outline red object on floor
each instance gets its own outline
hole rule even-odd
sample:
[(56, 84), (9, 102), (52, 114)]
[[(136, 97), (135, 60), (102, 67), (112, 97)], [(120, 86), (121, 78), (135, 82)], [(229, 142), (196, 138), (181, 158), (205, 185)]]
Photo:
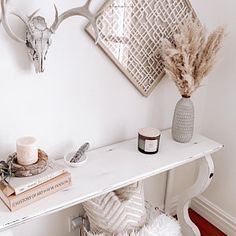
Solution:
[(201, 236), (228, 236), (225, 234), (213, 225), (207, 221), (207, 220), (203, 218), (198, 214), (191, 209), (189, 209), (189, 214), (192, 221), (196, 224), (199, 229), (201, 233)]

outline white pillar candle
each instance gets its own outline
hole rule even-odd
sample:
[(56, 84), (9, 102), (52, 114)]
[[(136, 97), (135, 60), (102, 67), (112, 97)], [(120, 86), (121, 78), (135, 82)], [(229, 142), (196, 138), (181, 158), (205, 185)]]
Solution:
[(24, 137), (17, 139), (16, 143), (17, 155), (17, 162), (22, 165), (30, 165), (36, 163), (38, 160), (38, 151), (37, 140), (33, 137)]

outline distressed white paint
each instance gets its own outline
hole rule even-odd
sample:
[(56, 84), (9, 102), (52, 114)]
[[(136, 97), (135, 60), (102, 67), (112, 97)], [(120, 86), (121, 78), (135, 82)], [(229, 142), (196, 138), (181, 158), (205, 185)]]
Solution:
[(196, 225), (192, 222), (189, 216), (188, 211), (190, 204), (192, 199), (197, 196), (204, 192), (209, 185), (212, 179), (214, 172), (214, 165), (212, 160), (211, 155), (208, 154), (203, 158), (198, 161), (199, 167), (199, 171), (197, 179), (195, 183), (188, 189), (182, 193), (180, 194), (177, 205), (177, 212), (178, 220), (182, 228), (183, 235), (190, 236), (201, 236), (201, 234), (199, 230)]
[[(0, 205), (0, 229), (3, 230), (42, 216), (48, 215), (64, 209), (105, 193), (138, 181), (194, 161), (217, 151), (222, 148), (221, 144), (199, 135), (196, 135), (190, 143), (184, 144), (178, 143), (172, 140), (170, 130), (163, 132), (161, 140), (162, 146), (157, 154), (153, 155), (147, 155), (140, 153), (137, 149), (137, 139), (134, 139), (88, 152), (88, 160), (84, 165), (77, 169), (71, 168), (69, 170), (72, 174), (72, 187), (66, 190), (50, 196), (37, 202), (14, 213), (10, 212), (2, 202)], [(209, 174), (204, 172), (200, 172), (201, 178), (207, 178)], [(192, 190), (197, 193), (203, 190), (201, 187), (199, 191), (198, 186)], [(203, 181), (204, 187), (205, 182)]]
[[(208, 219), (208, 221), (215, 225), (227, 235), (235, 235), (236, 229), (236, 211), (235, 198), (236, 194), (235, 183), (235, 167), (236, 163), (235, 155), (236, 151), (235, 140), (235, 127), (236, 113), (234, 108), (236, 105), (235, 89), (236, 84), (235, 77), (236, 69), (234, 65), (235, 55), (232, 51), (235, 47), (236, 34), (235, 25), (236, 16), (233, 9), (236, 7), (236, 3), (232, 0), (225, 2), (211, 0), (206, 2), (192, 0), (192, 3), (200, 19), (207, 27), (210, 31), (219, 25), (225, 25), (227, 33), (224, 44), (220, 52), (215, 68), (209, 76), (209, 82), (205, 82), (207, 90), (207, 95), (205, 105), (205, 109), (202, 114), (203, 120), (202, 132), (208, 136), (216, 139), (225, 144), (225, 148), (220, 152), (215, 154), (214, 162), (216, 175), (208, 189), (204, 192), (202, 196), (194, 201), (193, 207), (199, 214)], [(181, 192), (186, 185), (185, 178), (193, 179), (193, 168), (190, 166), (184, 170), (185, 174), (181, 168), (176, 171), (176, 179), (181, 180), (182, 178), (183, 185), (173, 184), (173, 193), (177, 194), (173, 200), (178, 198), (178, 193)], [(172, 213), (175, 208), (174, 200), (172, 202)]]
[[(217, 59), (217, 62), (214, 68), (203, 85), (206, 89), (205, 109), (201, 111), (202, 113), (202, 133), (223, 143), (226, 147), (214, 155), (215, 175), (211, 184), (202, 196), (207, 200), (197, 206), (200, 208), (194, 208), (205, 217), (228, 235), (236, 235), (236, 230), (235, 226), (236, 218), (236, 206), (235, 202), (236, 190), (235, 185), (236, 147), (235, 143), (236, 137), (236, 109), (236, 95), (235, 91), (236, 83), (235, 77), (236, 71), (235, 63), (236, 59), (235, 49), (236, 33), (235, 21), (236, 23), (236, 16), (235, 12), (236, 4), (235, 0), (221, 1), (212, 0), (206, 1), (190, 0), (201, 22), (207, 26), (209, 32), (220, 25), (225, 25), (227, 34), (224, 44)], [(194, 171), (189, 167), (183, 171), (181, 168), (176, 171), (176, 178), (181, 181), (182, 180), (183, 185), (178, 185), (176, 179), (173, 188), (174, 195), (182, 191), (186, 185), (185, 180), (187, 176), (192, 179)], [(214, 206), (214, 210), (212, 210), (212, 203)], [(221, 210), (224, 212), (222, 215)]]
[[(18, 137), (29, 135), (36, 137), (39, 141), (39, 146), (48, 153), (50, 158), (58, 157), (78, 148), (82, 144), (88, 140), (91, 144), (91, 148), (103, 146), (136, 136), (139, 128), (151, 126), (161, 129), (167, 128), (171, 126), (174, 107), (180, 96), (173, 82), (166, 78), (162, 80), (148, 98), (143, 98), (104, 54), (94, 43), (83, 30), (88, 21), (75, 16), (62, 23), (53, 38), (54, 42), (48, 52), (47, 69), (43, 74), (35, 74), (34, 69), (27, 57), (27, 51), (24, 46), (10, 39), (6, 34), (4, 30), (0, 25), (0, 106), (1, 111), (0, 134), (0, 158), (4, 159), (7, 155), (15, 150), (15, 142)], [(20, 235), (23, 231), (25, 236), (47, 236), (51, 235), (64, 236), (68, 235), (75, 236), (78, 232), (68, 233), (68, 217), (73, 215), (77, 216), (79, 212), (79, 207), (73, 207), (68, 210), (61, 211), (52, 215), (31, 221), (30, 224), (24, 224), (14, 229), (15, 235)], [(58, 0), (39, 1), (35, 0), (9, 0), (16, 8), (29, 15), (36, 9), (40, 8), (40, 15), (44, 16), (49, 25), (54, 22), (54, 14), (53, 3), (57, 5), (59, 12), (78, 6), (77, 0), (62, 1)], [(145, 180), (145, 197), (155, 206), (163, 207), (164, 201), (165, 173)], [(193, 171), (187, 166), (178, 170), (175, 178), (174, 193), (181, 191), (192, 181), (191, 175)], [(193, 96), (196, 114), (195, 127), (199, 130), (202, 112), (205, 99), (204, 93), (206, 89), (203, 85)], [(12, 17), (9, 20), (16, 33), (24, 35), (23, 25)], [(103, 1), (94, 1), (92, 9), (98, 8)], [(83, 5), (84, 0), (78, 2)], [(65, 47), (69, 37), (69, 43)], [(153, 191), (154, 187), (158, 191)]]

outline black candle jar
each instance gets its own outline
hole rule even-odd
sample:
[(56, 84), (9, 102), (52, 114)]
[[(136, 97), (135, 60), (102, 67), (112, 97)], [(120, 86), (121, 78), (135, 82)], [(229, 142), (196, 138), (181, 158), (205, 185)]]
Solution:
[(138, 131), (138, 150), (143, 153), (146, 154), (153, 154), (157, 153), (159, 149), (160, 137), (161, 133), (159, 129), (149, 127), (147, 128), (143, 128)]

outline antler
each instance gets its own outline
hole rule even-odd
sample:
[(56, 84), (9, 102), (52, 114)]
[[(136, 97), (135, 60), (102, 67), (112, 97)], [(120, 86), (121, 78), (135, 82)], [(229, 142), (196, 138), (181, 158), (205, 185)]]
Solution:
[(83, 16), (87, 18), (92, 25), (94, 29), (96, 37), (96, 43), (98, 42), (99, 38), (99, 32), (97, 26), (97, 21), (98, 17), (103, 13), (101, 12), (99, 12), (95, 14), (92, 13), (89, 8), (92, 1), (93, 0), (87, 0), (87, 1), (83, 6), (71, 9), (66, 11), (59, 16), (58, 15), (58, 11), (56, 6), (54, 4), (55, 10), (55, 20), (50, 29), (54, 33), (62, 22), (66, 19), (72, 16)]
[(22, 20), (26, 25), (28, 24), (28, 20), (27, 16), (24, 15), (20, 12), (15, 10), (11, 12), (8, 12), (8, 8), (6, 2), (7, 4), (7, 0), (1, 0), (2, 19), (2, 24), (4, 28), (10, 37), (15, 40), (21, 43), (25, 43), (25, 40), (18, 37), (12, 30), (9, 25), (7, 17), (7, 14), (11, 14), (16, 16)]
[(8, 7), (7, 0), (1, 0), (2, 19), (2, 24), (8, 35), (13, 39), (21, 43), (26, 43), (26, 40), (19, 37), (13, 32), (9, 24), (7, 16), (9, 14), (14, 15), (20, 19), (26, 26), (27, 27), (29, 28), (28, 22), (36, 15), (39, 10), (39, 9), (34, 12), (29, 16), (27, 16), (22, 13), (18, 10), (15, 9), (10, 12), (8, 12)]

